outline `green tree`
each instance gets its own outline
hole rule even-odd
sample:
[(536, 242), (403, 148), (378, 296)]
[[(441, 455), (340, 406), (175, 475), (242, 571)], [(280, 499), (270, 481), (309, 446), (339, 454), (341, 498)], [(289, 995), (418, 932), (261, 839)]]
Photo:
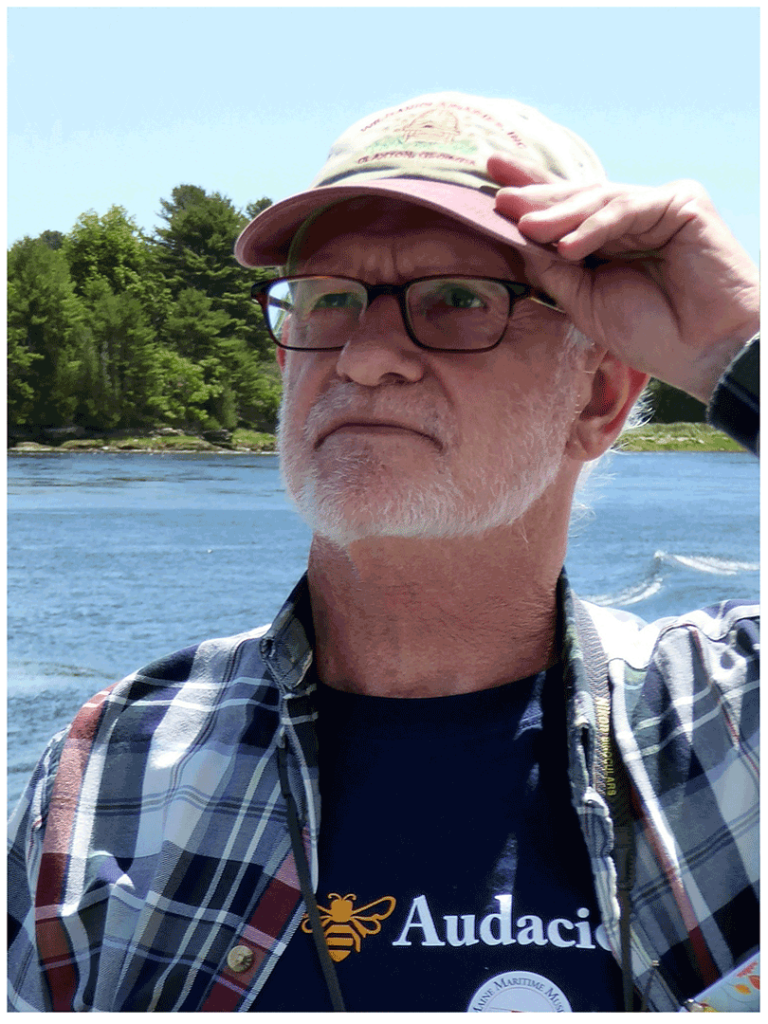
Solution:
[(252, 282), (270, 272), (245, 270), (234, 261), (233, 242), (248, 220), (271, 204), (266, 197), (248, 205), (246, 216), (218, 193), (208, 194), (198, 186), (182, 185), (173, 190), (171, 200), (161, 200), (165, 224), (149, 240), (122, 207), (113, 206), (102, 217), (92, 211), (82, 214), (68, 236), (51, 230), (13, 246), (8, 259), (8, 398), (10, 423), (55, 426), (75, 424), (101, 429), (172, 423), (181, 425), (274, 428), (281, 387), (271, 343), (249, 294)]
[(162, 320), (168, 301), (165, 285), (154, 260), (151, 244), (142, 234), (134, 221), (121, 206), (112, 206), (102, 217), (92, 211), (82, 214), (70, 233), (64, 238), (63, 247), (75, 288), (83, 296), (94, 281), (103, 280), (114, 294), (134, 296), (141, 304), (150, 323), (158, 325)]
[(235, 392), (239, 421), (258, 430), (275, 431), (282, 390), (282, 380), (274, 355), (268, 361), (257, 359), (253, 353), (246, 353), (243, 357), (235, 385)]
[(24, 322), (23, 300), (19, 295), (19, 284), (9, 279), (8, 285), (7, 376), (7, 401), (9, 425), (21, 426), (30, 423), (35, 403), (34, 374), (34, 364), (43, 358), (42, 353), (34, 352), (29, 346), (29, 341)]
[(51, 248), (44, 239), (27, 237), (14, 244), (8, 255), (8, 414), (10, 425), (62, 426), (70, 423), (77, 404), (76, 383), (81, 366), (81, 353), (86, 334), (86, 309), (75, 292), (63, 250)]
[(704, 422), (706, 418), (706, 408), (699, 400), (672, 386), (656, 379), (652, 379), (648, 385), (647, 391), (650, 398), (651, 416), (651, 422), (671, 423), (676, 422)]
[[(212, 300), (214, 309), (224, 311), (230, 319), (223, 333), (232, 338), (239, 338), (264, 356), (272, 349), (269, 340), (250, 299), (250, 287), (253, 282), (265, 276), (265, 272), (249, 270), (240, 266), (234, 258), (234, 244), (249, 218), (235, 208), (230, 199), (216, 192), (209, 194), (197, 185), (181, 185), (173, 189), (171, 200), (161, 199), (163, 226), (157, 229), (154, 236), (158, 265), (173, 297), (188, 288), (204, 293)], [(261, 208), (270, 201), (262, 199), (248, 209)]]
[(246, 209), (246, 216), (249, 221), (253, 219), (264, 210), (272, 205), (272, 200), (266, 197), (262, 197), (261, 199), (247, 204)]
[(231, 319), (223, 309), (219, 308), (211, 297), (194, 287), (181, 290), (169, 310), (163, 329), (163, 339), (166, 346), (199, 368), (206, 390), (206, 399), (201, 408), (199, 398), (196, 405), (196, 418), (200, 425), (233, 429), (238, 425), (238, 414), (233, 392), (233, 378), (236, 372), (236, 360), (233, 350), (239, 343), (229, 337), (227, 331)]
[(213, 299), (221, 300), (224, 296), (235, 293), (242, 287), (246, 279), (233, 254), (234, 241), (247, 222), (245, 216), (237, 211), (230, 200), (218, 193), (207, 194), (200, 186), (180, 185), (173, 189), (171, 200), (161, 199), (161, 216), (167, 226), (156, 229), (155, 242), (158, 249), (158, 262), (174, 297), (184, 288), (192, 288), (203, 292)]
[(163, 327), (163, 339), (165, 344), (191, 360), (198, 362), (218, 352), (227, 336), (230, 319), (227, 313), (219, 307), (209, 295), (195, 288), (183, 288), (170, 306)]
[(41, 241), (45, 242), (52, 250), (57, 250), (63, 247), (65, 237), (60, 231), (45, 230), (39, 237)]
[(84, 300), (88, 313), (88, 341), (83, 354), (81, 380), (84, 386), (78, 391), (78, 404), (74, 414), (76, 421), (100, 429), (153, 425), (162, 407), (162, 370), (159, 359), (159, 346), (154, 329), (139, 298), (129, 290), (115, 293), (104, 277), (93, 277), (85, 286)]
[(228, 198), (193, 185), (181, 185), (174, 189), (170, 200), (161, 200), (163, 226), (155, 230), (156, 260), (173, 299), (161, 332), (162, 343), (205, 366), (210, 395), (207, 406), (212, 422), (228, 428), (241, 424), (273, 430), (276, 413), (273, 349), (259, 312), (250, 299), (252, 281), (265, 277), (270, 271), (248, 270), (238, 265), (233, 253), (235, 240), (250, 218), (271, 204), (266, 197), (249, 205), (247, 216), (237, 210)]
[(159, 389), (156, 408), (159, 419), (172, 425), (194, 430), (207, 424), (209, 420), (208, 405), (211, 391), (205, 381), (204, 369), (178, 353), (161, 347), (158, 354), (158, 367), (160, 372)]

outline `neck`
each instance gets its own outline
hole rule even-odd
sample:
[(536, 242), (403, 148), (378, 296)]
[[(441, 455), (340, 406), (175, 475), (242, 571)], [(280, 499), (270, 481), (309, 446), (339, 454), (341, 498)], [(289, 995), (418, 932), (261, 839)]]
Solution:
[(455, 694), (489, 688), (527, 677), (556, 661), (556, 586), (564, 558), (568, 518), (559, 530), (544, 530), (546, 545), (539, 544), (518, 524), (475, 537), (455, 540), (408, 540), (385, 538), (363, 541), (343, 550), (318, 537), (313, 540), (309, 562), (309, 582), (316, 637), (316, 664), (320, 680), (337, 689), (382, 696), (425, 697)]

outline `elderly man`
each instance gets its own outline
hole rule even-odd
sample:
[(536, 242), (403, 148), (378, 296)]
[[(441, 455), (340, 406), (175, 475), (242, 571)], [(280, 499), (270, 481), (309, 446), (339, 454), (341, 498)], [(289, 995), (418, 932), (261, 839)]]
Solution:
[(758, 276), (698, 185), (685, 181), (654, 189), (609, 184), (588, 146), (535, 111), (514, 102), (439, 93), (369, 116), (343, 134), (313, 187), (262, 212), (237, 240), (236, 255), (245, 266), (284, 266), (283, 277), (254, 286), (285, 375), (279, 444), (286, 487), (314, 531), (308, 570), (271, 627), (174, 654), (95, 697), (48, 749), (16, 814), (12, 858), (11, 1002), (16, 1009), (131, 1011), (409, 1010), (440, 1011), (673, 1009), (749, 990), (757, 971), (756, 609), (731, 603), (651, 625), (577, 600), (563, 572), (571, 500), (581, 469), (612, 446), (650, 373), (707, 402), (711, 420), (756, 451)]

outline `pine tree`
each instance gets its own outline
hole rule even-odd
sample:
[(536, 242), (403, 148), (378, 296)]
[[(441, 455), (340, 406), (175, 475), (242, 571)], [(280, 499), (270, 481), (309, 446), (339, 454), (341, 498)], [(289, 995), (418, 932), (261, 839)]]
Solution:
[[(270, 429), (275, 426), (276, 404), (273, 370), (274, 350), (258, 311), (249, 298), (252, 281), (268, 276), (269, 271), (251, 271), (241, 267), (234, 258), (234, 242), (250, 218), (237, 210), (229, 199), (216, 192), (209, 194), (197, 185), (182, 185), (173, 189), (171, 200), (160, 200), (165, 226), (157, 229), (154, 238), (156, 261), (173, 301), (160, 333), (164, 344), (186, 357), (206, 361), (206, 381), (212, 390), (208, 406), (212, 424), (230, 428), (238, 423)], [(253, 215), (270, 204), (267, 198), (249, 205), (248, 213)], [(270, 380), (269, 386), (253, 384), (264, 377)]]
[(14, 244), (8, 255), (8, 414), (10, 426), (30, 425), (56, 427), (70, 423), (78, 402), (77, 393), (81, 351), (86, 335), (86, 309), (76, 293), (62, 249), (52, 249), (44, 240), (27, 237)]

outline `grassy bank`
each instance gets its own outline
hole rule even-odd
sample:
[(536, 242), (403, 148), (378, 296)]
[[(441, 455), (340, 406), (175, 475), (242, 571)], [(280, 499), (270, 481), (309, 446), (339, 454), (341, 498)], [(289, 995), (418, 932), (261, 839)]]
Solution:
[(704, 423), (690, 423), (684, 422), (667, 424), (658, 423), (646, 425), (627, 431), (617, 446), (620, 450), (632, 452), (687, 451), (709, 452), (730, 451), (743, 451), (744, 449), (725, 434)]
[(203, 437), (174, 432), (159, 432), (155, 434), (128, 436), (71, 439), (55, 445), (29, 441), (21, 442), (10, 448), (10, 453), (59, 452), (120, 452), (171, 453), (175, 452), (210, 453), (270, 453), (275, 451), (276, 440), (273, 434), (237, 428), (227, 439), (210, 440)]
[[(32, 442), (19, 442), (8, 450), (19, 454), (50, 451), (81, 452), (134, 452), (271, 453), (275, 451), (276, 444), (274, 435), (250, 430), (238, 429), (226, 440), (211, 440), (198, 436), (166, 432), (141, 436), (126, 436), (67, 440), (55, 445)], [(621, 450), (633, 452), (686, 451), (742, 451), (741, 447), (720, 431), (701, 423), (676, 423), (672, 424), (650, 424), (628, 431), (621, 439), (618, 446)]]

